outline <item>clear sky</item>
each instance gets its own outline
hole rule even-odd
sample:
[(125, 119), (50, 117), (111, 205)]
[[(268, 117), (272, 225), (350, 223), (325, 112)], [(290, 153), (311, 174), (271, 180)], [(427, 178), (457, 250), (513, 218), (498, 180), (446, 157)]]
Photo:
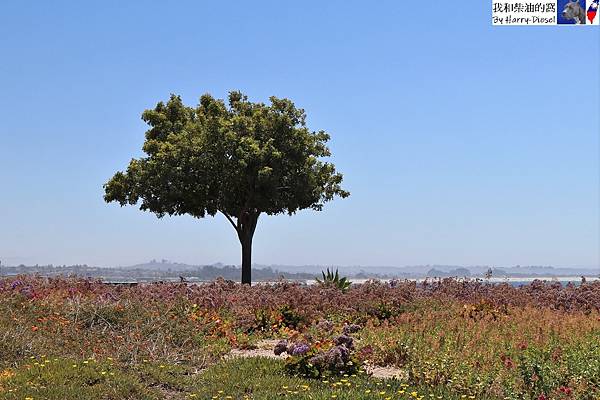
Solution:
[(405, 265), (438, 264), (599, 266), (600, 30), (595, 27), (492, 27), (490, 0), (477, 2), (323, 1), (152, 2), (110, 1), (90, 6), (85, 2), (3, 1), (0, 8), (0, 257), (7, 264), (30, 263), (126, 265), (156, 258), (192, 263), (240, 263), (239, 243), (230, 225), (221, 216), (200, 220), (184, 217), (157, 219), (151, 214), (102, 202), (103, 183), (140, 153), (145, 127), (139, 114), (175, 92), (192, 106), (205, 91), (222, 98), (232, 89), (244, 90), (254, 101), (267, 101), (269, 95), (290, 98), (307, 111), (309, 127), (329, 131), (334, 160), (353, 196), (328, 204), (322, 213), (307, 211), (295, 215), (261, 218), (254, 241), (254, 262), (268, 264)]

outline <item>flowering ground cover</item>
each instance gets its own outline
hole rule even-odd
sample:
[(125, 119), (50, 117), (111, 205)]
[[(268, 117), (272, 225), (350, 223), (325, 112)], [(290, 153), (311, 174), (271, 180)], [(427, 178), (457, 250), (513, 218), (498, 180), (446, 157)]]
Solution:
[[(205, 398), (267, 399), (278, 397), (324, 399), (427, 399), (600, 399), (600, 281), (576, 286), (537, 282), (518, 288), (479, 281), (460, 282), (450, 279), (417, 284), (403, 281), (354, 285), (344, 292), (331, 287), (305, 286), (283, 282), (272, 285), (243, 286), (222, 280), (203, 285), (165, 283), (133, 286), (113, 286), (82, 279), (24, 276), (0, 280), (0, 399), (170, 399)], [(251, 349), (262, 339), (276, 339), (278, 353), (289, 354), (288, 359), (236, 358), (225, 357), (234, 349)], [(363, 365), (394, 366), (400, 373), (393, 379), (383, 380), (368, 376)]]

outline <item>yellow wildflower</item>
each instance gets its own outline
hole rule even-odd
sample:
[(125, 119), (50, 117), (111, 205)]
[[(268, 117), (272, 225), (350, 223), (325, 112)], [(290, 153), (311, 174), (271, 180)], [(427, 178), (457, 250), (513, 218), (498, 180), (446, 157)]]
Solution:
[(14, 372), (9, 369), (7, 369), (0, 372), (0, 379), (7, 379), (12, 377), (16, 374)]

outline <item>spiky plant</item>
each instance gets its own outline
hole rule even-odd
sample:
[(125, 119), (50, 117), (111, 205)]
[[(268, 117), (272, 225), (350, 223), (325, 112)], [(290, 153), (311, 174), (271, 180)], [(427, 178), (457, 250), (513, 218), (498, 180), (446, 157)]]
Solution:
[(340, 278), (338, 270), (336, 267), (335, 273), (332, 269), (331, 272), (328, 267), (326, 271), (322, 271), (322, 280), (317, 277), (315, 278), (318, 284), (325, 286), (332, 286), (344, 292), (348, 290), (352, 283), (345, 277)]

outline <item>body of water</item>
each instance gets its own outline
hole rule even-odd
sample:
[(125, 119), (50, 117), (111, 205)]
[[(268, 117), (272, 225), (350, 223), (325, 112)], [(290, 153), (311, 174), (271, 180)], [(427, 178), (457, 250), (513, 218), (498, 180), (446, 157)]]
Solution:
[[(476, 279), (484, 283), (500, 284), (507, 283), (513, 286), (520, 286), (529, 284), (536, 280), (548, 282), (558, 282), (564, 285), (571, 283), (575, 285), (580, 285), (582, 280), (581, 276), (573, 276), (571, 277), (509, 277), (505, 278), (493, 277), (488, 279), (480, 278), (456, 278), (459, 280), (475, 281)], [(176, 278), (160, 279), (150, 278), (141, 278), (137, 279), (102, 279), (104, 283), (115, 284), (131, 284), (161, 282), (181, 282)], [(373, 280), (385, 282), (396, 281), (411, 281), (421, 283), (427, 280), (430, 282), (438, 280), (437, 278), (429, 278), (407, 279), (402, 278), (392, 279), (355, 279), (349, 278), (353, 284), (361, 284)], [(211, 282), (192, 277), (186, 277), (186, 283), (191, 284), (203, 284)], [(287, 280), (291, 282), (297, 282), (308, 285), (316, 284), (317, 280)], [(586, 282), (592, 282), (600, 280), (600, 277), (586, 277)], [(280, 281), (259, 281), (254, 284), (272, 284)]]

